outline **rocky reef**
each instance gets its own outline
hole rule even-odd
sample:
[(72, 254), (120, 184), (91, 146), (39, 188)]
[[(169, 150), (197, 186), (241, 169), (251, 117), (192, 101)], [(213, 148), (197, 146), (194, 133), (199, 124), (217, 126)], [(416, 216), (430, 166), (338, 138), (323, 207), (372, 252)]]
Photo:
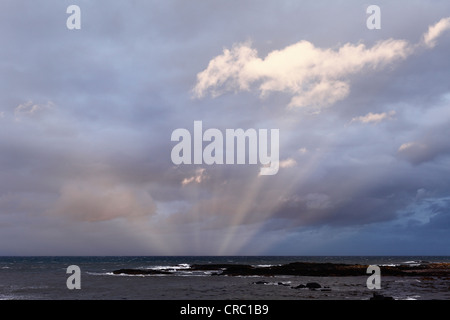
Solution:
[[(335, 277), (346, 276), (367, 276), (366, 271), (369, 265), (349, 264), (321, 263), (300, 262), (296, 262), (287, 264), (265, 267), (259, 267), (250, 265), (236, 264), (195, 264), (190, 266), (186, 271), (213, 271), (212, 275), (231, 276), (275, 276), (282, 275), (305, 276)], [(384, 266), (380, 266), (381, 270), (383, 276), (414, 276), (431, 277), (435, 276), (442, 277), (450, 277), (450, 263), (423, 263), (421, 264), (412, 266), (408, 265)], [(163, 274), (171, 274), (172, 272), (164, 270), (136, 269), (122, 269), (113, 271), (114, 274), (142, 275)]]

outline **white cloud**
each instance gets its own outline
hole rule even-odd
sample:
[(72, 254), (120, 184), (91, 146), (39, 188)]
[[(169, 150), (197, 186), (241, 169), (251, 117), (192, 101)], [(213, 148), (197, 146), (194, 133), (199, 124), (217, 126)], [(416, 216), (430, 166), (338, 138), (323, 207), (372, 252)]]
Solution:
[(258, 84), (261, 97), (273, 92), (285, 92), (293, 95), (289, 107), (317, 106), (322, 107), (330, 105), (345, 98), (350, 91), (349, 81), (344, 79), (365, 69), (379, 69), (397, 60), (405, 58), (411, 51), (407, 41), (389, 39), (369, 48), (362, 44), (346, 44), (336, 50), (318, 48), (308, 41), (301, 41), (283, 49), (270, 52), (264, 59), (259, 58), (256, 50), (251, 48), (249, 44), (235, 45), (231, 50), (225, 49), (222, 55), (216, 57), (210, 61), (208, 67), (197, 75), (197, 83), (194, 89), (194, 93), (198, 98), (202, 98), (208, 93), (215, 97), (226, 91), (235, 90), (250, 90), (251, 85)]
[(450, 29), (450, 17), (449, 17), (441, 19), (438, 23), (434, 25), (429, 27), (428, 32), (424, 34), (423, 39), (424, 44), (428, 47), (432, 48), (436, 45), (436, 41), (439, 36), (445, 31), (449, 29)]
[(28, 117), (34, 116), (44, 111), (49, 110), (55, 107), (55, 105), (53, 102), (49, 101), (45, 104), (39, 104), (33, 103), (31, 100), (19, 105), (14, 109), (14, 113), (16, 117), (16, 120), (23, 116), (30, 116)]
[(285, 160), (284, 160), (279, 163), (279, 167), (282, 168), (289, 168), (294, 166), (298, 164), (297, 163), (294, 158), (289, 158)]
[(400, 146), (398, 150), (400, 152), (408, 149), (412, 147), (413, 147), (414, 143), (415, 142), (407, 142), (409, 143), (405, 143)]
[(401, 145), (398, 150), (399, 152), (403, 152), (407, 150), (410, 150), (414, 148), (419, 148), (423, 149), (425, 146), (423, 144), (416, 142), (408, 142)]
[[(235, 44), (231, 49), (224, 49), (223, 54), (217, 56), (210, 61), (206, 69), (197, 74), (197, 82), (193, 90), (195, 96), (200, 99), (209, 93), (214, 98), (228, 91), (249, 91), (256, 85), (262, 97), (273, 92), (283, 92), (292, 96), (289, 107), (302, 107), (311, 106), (319, 108), (329, 106), (347, 97), (350, 91), (350, 76), (364, 72), (379, 70), (410, 55), (418, 47), (404, 40), (388, 39), (377, 43), (369, 49), (363, 44), (354, 44), (348, 43), (336, 48), (319, 48), (307, 41), (301, 41), (279, 50), (272, 51), (264, 58), (260, 58), (257, 51), (248, 43)], [(428, 32), (423, 37), (423, 42), (430, 48), (434, 47), (437, 37), (450, 27), (450, 18), (445, 18), (429, 28)]]
[(393, 116), (397, 113), (394, 111), (388, 111), (390, 112), (378, 113), (368, 113), (367, 115), (353, 118), (351, 122), (372, 123), (378, 123), (384, 120), (388, 120), (393, 118)]
[(205, 169), (203, 168), (201, 168), (196, 170), (195, 175), (188, 178), (182, 179), (184, 180), (180, 183), (184, 186), (194, 182), (198, 184), (200, 184), (205, 178), (205, 174), (204, 176)]

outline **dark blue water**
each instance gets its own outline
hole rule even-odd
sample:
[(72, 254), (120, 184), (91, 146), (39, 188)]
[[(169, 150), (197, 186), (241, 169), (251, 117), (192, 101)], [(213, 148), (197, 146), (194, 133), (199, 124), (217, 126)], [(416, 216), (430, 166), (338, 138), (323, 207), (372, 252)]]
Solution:
[[(368, 275), (363, 274), (359, 277), (311, 277), (289, 276), (263, 277), (239, 277), (211, 276), (211, 272), (193, 272), (188, 270), (189, 265), (200, 264), (232, 263), (265, 266), (283, 264), (294, 262), (329, 262), (333, 263), (390, 265), (399, 264), (413, 264), (420, 261), (437, 262), (450, 262), (450, 257), (413, 256), (393, 257), (361, 257), (351, 256), (347, 257), (329, 256), (312, 257), (242, 256), (218, 257), (122, 257), (0, 257), (0, 299), (84, 299), (88, 300), (117, 299), (137, 300), (142, 299), (253, 299), (332, 299), (336, 300), (355, 299), (369, 299), (372, 295), (372, 291), (367, 289), (366, 282)], [(399, 299), (450, 299), (450, 279), (415, 277), (382, 277), (382, 289), (378, 292)], [(123, 268), (132, 268), (162, 270), (169, 270), (173, 274), (165, 275), (135, 276), (113, 275), (112, 271)], [(71, 290), (67, 288), (66, 281), (69, 276), (66, 272), (69, 265), (78, 265), (81, 270), (81, 290)], [(291, 288), (308, 282), (317, 282), (331, 289), (326, 291), (297, 290)], [(260, 285), (254, 283), (263, 278), (266, 284)]]

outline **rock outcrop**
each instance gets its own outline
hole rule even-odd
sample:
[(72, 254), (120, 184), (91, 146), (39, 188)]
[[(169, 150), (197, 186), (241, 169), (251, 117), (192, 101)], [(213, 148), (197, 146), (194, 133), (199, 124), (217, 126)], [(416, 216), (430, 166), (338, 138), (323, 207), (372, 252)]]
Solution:
[[(257, 267), (249, 265), (237, 264), (206, 264), (204, 265), (194, 264), (184, 271), (218, 271), (212, 275), (235, 276), (275, 276), (282, 275), (327, 277), (334, 276), (338, 277), (345, 276), (367, 276), (366, 272), (368, 265), (348, 264), (320, 263), (300, 262), (288, 263), (290, 264), (266, 267)], [(383, 276), (397, 276), (450, 277), (450, 263), (425, 263), (420, 265), (408, 266), (410, 265), (387, 266), (381, 266), (381, 272)], [(122, 269), (112, 272), (116, 274), (145, 275), (156, 274), (171, 274), (171, 271), (158, 270), (126, 269)]]

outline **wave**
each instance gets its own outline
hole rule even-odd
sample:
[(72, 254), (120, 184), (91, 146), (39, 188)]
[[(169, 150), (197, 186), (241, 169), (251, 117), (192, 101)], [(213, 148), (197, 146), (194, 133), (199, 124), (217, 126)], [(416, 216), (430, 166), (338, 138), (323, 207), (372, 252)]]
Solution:
[(256, 265), (252, 265), (252, 267), (263, 268), (267, 268), (275, 266), (279, 266), (279, 263), (278, 265), (268, 264), (260, 264)]
[(112, 272), (87, 272), (85, 273), (90, 275), (97, 276), (108, 276), (121, 277), (119, 276), (128, 277), (148, 277), (163, 276), (167, 276), (163, 274), (153, 274), (149, 275), (139, 274), (115, 274)]
[(263, 283), (264, 285), (275, 286), (288, 286), (293, 282), (289, 281), (286, 281), (282, 282), (271, 282)]
[(161, 266), (157, 266), (143, 267), (143, 269), (153, 270), (164, 271), (174, 271), (190, 269), (191, 265), (186, 263), (182, 263), (182, 264), (167, 266), (163, 265)]
[(426, 264), (431, 262), (424, 260), (412, 260), (410, 261), (405, 261), (401, 263), (403, 264)]
[(397, 297), (393, 297), (397, 300), (417, 300), (422, 296), (418, 295), (414, 295), (412, 296), (407, 296), (403, 298)]
[(150, 270), (165, 271), (169, 273), (163, 274), (131, 274), (123, 273), (115, 274), (112, 272), (86, 272), (86, 274), (97, 276), (115, 276), (115, 277), (119, 276), (142, 277), (154, 277), (177, 276), (210, 276), (215, 273), (215, 271), (207, 270), (189, 270), (190, 266), (186, 264), (181, 265), (173, 266), (159, 266), (140, 268), (143, 269)]
[(0, 294), (0, 301), (5, 300), (16, 300), (21, 298), (20, 296), (7, 294)]

